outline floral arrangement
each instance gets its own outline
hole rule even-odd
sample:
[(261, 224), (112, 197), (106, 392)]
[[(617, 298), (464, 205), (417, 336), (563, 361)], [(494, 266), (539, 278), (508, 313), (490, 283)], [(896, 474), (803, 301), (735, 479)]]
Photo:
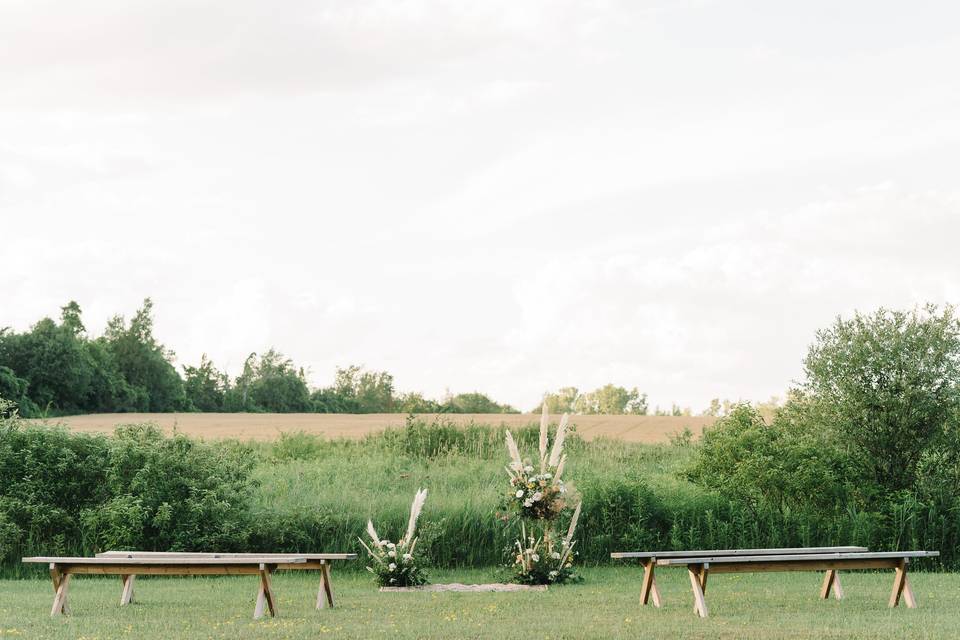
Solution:
[(554, 520), (566, 509), (569, 492), (562, 479), (562, 475), (566, 459), (563, 449), (568, 423), (568, 415), (564, 414), (558, 427), (552, 448), (548, 454), (548, 415), (544, 407), (541, 418), (539, 446), (539, 467), (535, 468), (531, 462), (522, 458), (513, 436), (508, 430), (506, 434), (506, 443), (511, 459), (511, 464), (505, 468), (510, 478), (510, 488), (505, 500), (505, 507), (523, 518), (539, 520)]
[[(514, 544), (513, 581), (523, 584), (557, 584), (578, 580), (573, 568), (575, 542), (573, 538), (581, 511), (581, 505), (578, 501), (565, 536), (561, 539), (554, 531), (555, 522), (576, 498), (576, 492), (561, 480), (567, 457), (563, 452), (569, 417), (565, 413), (559, 423), (552, 447), (549, 446), (549, 418), (545, 404), (541, 416), (537, 467), (528, 459), (523, 459), (511, 433), (507, 430), (505, 438), (511, 461), (506, 470), (510, 478), (510, 485), (503, 499), (506, 509), (516, 515), (521, 527), (521, 534)], [(542, 532), (539, 536), (532, 535), (537, 528)]]
[(551, 529), (547, 529), (542, 537), (536, 539), (527, 533), (525, 525), (521, 524), (522, 530), (521, 537), (515, 543), (514, 575), (512, 581), (522, 584), (556, 584), (582, 580), (573, 570), (573, 560), (576, 554), (573, 549), (577, 542), (572, 540), (580, 514), (581, 504), (575, 510), (566, 535), (558, 544)]
[(379, 537), (371, 520), (368, 520), (367, 530), (371, 543), (367, 544), (360, 538), (360, 542), (373, 562), (373, 566), (367, 566), (367, 570), (374, 575), (379, 586), (384, 587), (400, 587), (419, 586), (427, 583), (427, 575), (416, 563), (414, 555), (417, 541), (415, 534), (417, 521), (427, 496), (427, 489), (420, 489), (414, 498), (406, 531), (397, 543)]

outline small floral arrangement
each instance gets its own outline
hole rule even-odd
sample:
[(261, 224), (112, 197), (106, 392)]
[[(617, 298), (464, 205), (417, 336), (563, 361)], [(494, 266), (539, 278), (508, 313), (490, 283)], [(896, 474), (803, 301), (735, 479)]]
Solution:
[(547, 528), (539, 539), (527, 534), (526, 527), (522, 524), (521, 538), (515, 542), (514, 575), (512, 579), (515, 583), (536, 585), (575, 582), (583, 579), (574, 572), (573, 561), (576, 553), (573, 549), (577, 542), (572, 539), (579, 517), (581, 505), (578, 504), (565, 537), (558, 542), (551, 528)]
[(414, 555), (417, 540), (415, 536), (416, 524), (427, 495), (427, 490), (419, 489), (412, 504), (407, 530), (397, 543), (379, 537), (371, 520), (368, 521), (367, 530), (371, 542), (369, 546), (360, 538), (360, 542), (366, 550), (374, 565), (366, 567), (375, 577), (380, 587), (400, 587), (419, 586), (427, 583), (427, 575), (416, 563)]
[(572, 493), (562, 480), (562, 475), (566, 459), (563, 449), (568, 423), (568, 415), (564, 414), (558, 427), (552, 448), (548, 454), (548, 415), (545, 408), (541, 417), (539, 448), (539, 468), (535, 469), (531, 462), (522, 458), (513, 436), (508, 430), (506, 434), (506, 445), (511, 458), (511, 463), (506, 469), (510, 477), (510, 487), (503, 501), (506, 509), (515, 513), (522, 518), (541, 520), (552, 520), (557, 518), (566, 508)]

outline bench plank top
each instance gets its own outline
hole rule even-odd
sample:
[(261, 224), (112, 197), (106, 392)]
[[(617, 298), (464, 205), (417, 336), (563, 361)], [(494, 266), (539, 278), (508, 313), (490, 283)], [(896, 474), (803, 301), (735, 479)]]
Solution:
[(265, 558), (273, 560), (283, 560), (287, 558), (303, 558), (309, 561), (316, 560), (353, 560), (357, 558), (357, 554), (353, 553), (228, 553), (206, 552), (153, 552), (131, 551), (109, 551), (96, 554), (98, 558), (118, 557), (123, 558), (205, 558)]
[[(64, 565), (112, 565), (131, 566), (136, 565), (151, 566), (190, 566), (209, 565), (213, 566), (234, 565), (246, 566), (264, 564), (276, 564), (278, 559), (259, 555), (241, 558), (183, 557), (149, 558), (105, 557), (49, 557), (43, 556), (22, 558), (23, 563), (40, 563)], [(306, 558), (299, 556), (284, 556), (281, 561), (285, 564), (297, 564), (306, 562)]]
[(667, 551), (635, 552), (619, 552), (611, 553), (611, 558), (617, 559), (680, 558), (731, 556), (753, 556), (817, 554), (847, 552), (867, 552), (868, 548), (857, 546), (839, 546), (835, 547), (809, 547), (758, 549), (713, 550)]
[(777, 562), (818, 562), (838, 560), (864, 560), (917, 558), (936, 557), (940, 555), (938, 551), (902, 551), (898, 552), (850, 552), (806, 554), (759, 555), (747, 556), (704, 556), (657, 559), (657, 564), (663, 566), (713, 563), (714, 564)]

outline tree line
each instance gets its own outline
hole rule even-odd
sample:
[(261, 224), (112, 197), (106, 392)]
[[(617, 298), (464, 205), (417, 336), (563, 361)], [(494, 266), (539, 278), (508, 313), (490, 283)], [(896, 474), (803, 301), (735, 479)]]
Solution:
[[(200, 411), (211, 412), (425, 413), (520, 413), (517, 409), (479, 392), (449, 394), (437, 401), (417, 392), (398, 392), (392, 374), (353, 365), (337, 369), (333, 385), (311, 390), (303, 368), (275, 349), (248, 355), (240, 375), (232, 378), (204, 355), (198, 365), (175, 366), (175, 354), (154, 336), (153, 302), (147, 298), (129, 321), (121, 315), (111, 317), (101, 337), (88, 335), (79, 305), (74, 300), (62, 307), (59, 322), (47, 316), (22, 333), (9, 328), (0, 329), (0, 396), (14, 401), (23, 417), (85, 413)], [(648, 411), (647, 395), (610, 384), (585, 394), (570, 386), (544, 397), (552, 413), (645, 415)]]

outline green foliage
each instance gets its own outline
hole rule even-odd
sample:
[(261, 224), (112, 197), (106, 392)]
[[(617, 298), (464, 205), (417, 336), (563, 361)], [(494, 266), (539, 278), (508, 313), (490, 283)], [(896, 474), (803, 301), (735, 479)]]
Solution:
[(543, 400), (540, 405), (533, 409), (531, 413), (541, 413), (544, 403), (546, 404), (548, 413), (553, 414), (576, 413), (576, 402), (579, 396), (579, 390), (575, 387), (564, 387), (553, 393), (546, 393)]
[(109, 320), (105, 335), (99, 340), (112, 356), (118, 369), (132, 392), (134, 410), (141, 411), (168, 412), (188, 408), (182, 381), (172, 363), (175, 354), (157, 341), (153, 334), (152, 301), (147, 297), (128, 325), (123, 317), (118, 315)]
[(576, 387), (564, 387), (553, 393), (545, 394), (543, 402), (534, 409), (534, 413), (540, 413), (545, 402), (550, 413), (566, 413), (586, 415), (646, 415), (649, 410), (647, 395), (639, 392), (636, 387), (629, 390), (624, 387), (608, 384), (593, 391), (581, 394)]
[(576, 412), (583, 414), (598, 414), (609, 415), (620, 414), (647, 415), (648, 409), (647, 394), (641, 394), (636, 387), (631, 390), (611, 384), (608, 384), (594, 391), (583, 394), (576, 400)]
[(184, 389), (187, 401), (192, 410), (203, 412), (219, 412), (225, 409), (226, 394), (230, 387), (228, 375), (217, 370), (212, 362), (203, 354), (199, 367), (183, 366), (184, 374)]
[(7, 415), (17, 409), (21, 415), (30, 416), (38, 414), (39, 410), (33, 402), (27, 395), (28, 381), (19, 377), (8, 367), (0, 366), (0, 399), (7, 398), (9, 403), (0, 408), (0, 417)]
[(226, 403), (230, 410), (258, 412), (306, 412), (311, 410), (310, 396), (303, 369), (297, 369), (291, 360), (275, 350), (271, 349), (261, 356), (250, 354), (245, 362), (243, 372), (227, 395)]
[(842, 509), (854, 496), (856, 461), (848, 456), (821, 430), (807, 428), (806, 424), (792, 415), (782, 415), (771, 425), (767, 425), (758, 410), (746, 403), (734, 406), (728, 415), (720, 418), (712, 427), (706, 429), (694, 463), (688, 473), (690, 479), (718, 491), (725, 496), (745, 503), (754, 511), (773, 509), (779, 512), (810, 508), (821, 511)]
[(204, 353), (199, 366), (184, 365), (182, 379), (173, 364), (174, 354), (156, 339), (153, 330), (153, 303), (148, 297), (129, 323), (120, 315), (112, 317), (102, 337), (88, 338), (78, 303), (71, 301), (61, 309), (60, 323), (46, 317), (23, 333), (0, 327), (0, 394), (18, 403), (21, 415), (30, 417), (84, 413), (201, 411), (206, 412), (439, 413), (516, 413), (512, 407), (494, 402), (484, 394), (469, 393), (452, 396), (442, 402), (424, 398), (420, 393), (396, 394), (391, 373), (368, 370), (355, 365), (337, 369), (335, 385), (310, 392), (303, 369), (295, 367), (292, 361), (272, 348), (261, 356), (254, 353), (247, 358), (242, 372), (232, 383), (226, 373), (218, 370)]
[(833, 326), (817, 333), (817, 342), (811, 347), (804, 363), (807, 379), (803, 390), (818, 403), (827, 423), (840, 432), (856, 455), (862, 456), (870, 468), (872, 483), (891, 491), (909, 489), (917, 479), (917, 467), (926, 452), (951, 426), (960, 405), (960, 323), (951, 306), (940, 311), (932, 305), (921, 310), (891, 311), (882, 309), (870, 315), (857, 314), (850, 320), (837, 319)]
[(249, 449), (221, 444), (206, 444), (181, 436), (166, 439), (157, 428), (146, 424), (119, 428), (113, 437), (76, 434), (59, 427), (27, 425), (14, 416), (0, 422), (0, 546), (5, 564), (19, 555), (38, 553), (88, 553), (118, 546), (160, 550), (231, 549), (241, 548), (249, 537), (247, 517), (251, 470), (255, 459)]
[(509, 405), (497, 403), (484, 394), (477, 392), (470, 393), (461, 393), (448, 398), (441, 407), (441, 411), (449, 413), (478, 413), (482, 414), (503, 413), (519, 413), (519, 411)]

